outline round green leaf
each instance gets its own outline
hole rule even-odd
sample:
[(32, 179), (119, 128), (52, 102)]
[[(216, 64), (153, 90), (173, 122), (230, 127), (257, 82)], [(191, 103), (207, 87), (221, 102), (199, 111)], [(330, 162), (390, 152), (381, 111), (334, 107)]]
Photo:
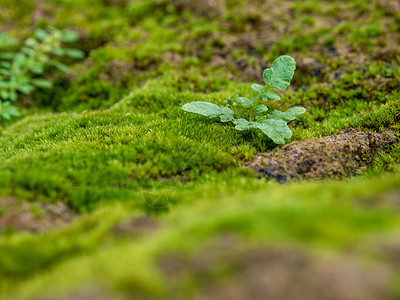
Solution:
[(236, 129), (241, 131), (250, 129), (251, 128), (250, 123), (250, 122), (245, 119), (237, 119), (232, 122), (236, 125), (235, 127)]
[(220, 107), (215, 104), (207, 102), (200, 101), (196, 101), (194, 102), (188, 103), (182, 106), (182, 109), (188, 112), (200, 114), (205, 116), (218, 115), (220, 114)]
[(278, 111), (280, 110), (275, 110), (268, 114), (268, 118), (270, 119), (281, 120), (288, 122), (289, 122), (296, 119), (299, 115), (303, 114), (306, 110), (305, 108), (301, 107), (294, 107), (284, 112)]
[(251, 100), (245, 97), (238, 97), (237, 99), (236, 97), (236, 102), (240, 104), (245, 108), (249, 108), (253, 106), (253, 104)]
[(212, 103), (200, 101), (196, 101), (194, 102), (188, 103), (182, 106), (182, 109), (188, 112), (195, 113), (210, 117), (217, 117), (221, 115), (224, 115), (233, 116), (234, 112), (228, 108), (224, 107), (220, 107), (217, 105)]
[(255, 113), (262, 113), (268, 111), (268, 107), (264, 105), (258, 105), (255, 109)]
[(272, 67), (264, 70), (263, 77), (264, 82), (268, 86), (277, 88), (282, 90), (289, 86), (295, 70), (296, 68), (296, 64), (295, 59), (287, 55), (284, 55), (279, 57), (272, 63)]
[(252, 84), (251, 87), (253, 90), (259, 93), (261, 93), (263, 91), (264, 87), (260, 85), (255, 83), (256, 84)]
[(271, 92), (266, 92), (268, 93), (263, 93), (262, 96), (263, 100), (267, 101), (270, 100), (279, 100), (281, 99), (279, 95), (275, 93)]
[(76, 49), (65, 49), (64, 51), (67, 56), (72, 58), (81, 59), (85, 57), (85, 53), (83, 51)]
[(254, 122), (252, 126), (259, 129), (271, 139), (274, 143), (279, 144), (285, 144), (287, 140), (291, 138), (292, 134), (292, 133), (286, 122), (282, 120), (266, 119), (268, 120), (264, 120), (261, 122)]

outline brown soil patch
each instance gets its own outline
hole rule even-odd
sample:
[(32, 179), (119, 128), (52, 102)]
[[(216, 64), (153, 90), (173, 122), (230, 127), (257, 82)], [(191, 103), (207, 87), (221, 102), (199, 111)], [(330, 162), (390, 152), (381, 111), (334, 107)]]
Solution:
[(99, 80), (110, 81), (116, 83), (122, 81), (127, 74), (132, 75), (130, 76), (138, 77), (147, 73), (152, 72), (156, 69), (157, 59), (148, 59), (147, 61), (138, 63), (140, 62), (133, 63), (115, 60), (107, 62), (102, 71), (98, 76)]
[(0, 197), (0, 233), (6, 230), (26, 231), (39, 233), (44, 232), (50, 229), (57, 228), (70, 223), (77, 214), (62, 202), (52, 203), (33, 202), (19, 201), (10, 197)]
[(34, 7), (31, 13), (31, 19), (30, 26), (35, 27), (36, 27), (38, 23), (42, 20), (46, 20), (50, 22), (51, 22), (53, 18), (53, 13), (57, 8), (57, 6), (53, 4), (48, 1), (38, 0), (34, 1)]
[(309, 140), (301, 142), (292, 142), (278, 150), (271, 152), (258, 154), (253, 162), (246, 164), (248, 168), (264, 176), (270, 177), (282, 182), (290, 180), (336, 178), (342, 178), (348, 176), (354, 176), (361, 170), (372, 163), (374, 158), (399, 140), (391, 131), (380, 133), (360, 132), (355, 129), (347, 129), (344, 132), (314, 140)]
[[(211, 58), (207, 63), (215, 66), (226, 67), (232, 70), (234, 74), (229, 74), (230, 79), (260, 82), (260, 71), (269, 66), (270, 62), (266, 62), (264, 56), (266, 49), (270, 49), (277, 44), (281, 44), (281, 54), (289, 52), (297, 61), (297, 71), (293, 85), (298, 85), (296, 78), (301, 78), (305, 75), (313, 77), (318, 77), (324, 82), (333, 82), (337, 79), (331, 77), (332, 71), (328, 67), (330, 62), (344, 61), (346, 66), (337, 68), (342, 74), (348, 65), (354, 66), (358, 69), (363, 69), (369, 60), (381, 60), (389, 63), (393, 62), (400, 53), (400, 47), (397, 42), (399, 35), (390, 28), (393, 26), (395, 13), (400, 5), (392, 1), (383, 1), (375, 5), (387, 13), (382, 19), (382, 31), (378, 36), (365, 38), (366, 42), (371, 43), (371, 51), (366, 51), (366, 45), (361, 45), (357, 42), (350, 42), (351, 38), (349, 31), (337, 32), (331, 30), (343, 23), (348, 23), (352, 26), (359, 26), (354, 24), (363, 12), (353, 7), (345, 1), (339, 1), (335, 4), (322, 1), (315, 11), (298, 7), (298, 4), (287, 1), (280, 2), (275, 0), (263, 1), (251, 1), (241, 8), (234, 9), (229, 1), (223, 0), (192, 1), (174, 0), (175, 8), (189, 10), (195, 14), (214, 19), (217, 15), (221, 20), (222, 32), (189, 38), (185, 43), (189, 55), (200, 57), (211, 48)], [(324, 37), (317, 42), (307, 46), (303, 49), (291, 39), (301, 39), (309, 34), (315, 38), (317, 30), (325, 30), (336, 39), (332, 45), (323, 44)], [(242, 20), (237, 24), (229, 18), (223, 20), (223, 14), (229, 12), (238, 19)], [(302, 23), (300, 15), (307, 16), (313, 20), (313, 25), (308, 25)], [(244, 54), (234, 59), (232, 54), (238, 51)], [(366, 13), (365, 17), (371, 23), (372, 14)], [(292, 28), (301, 28), (301, 32), (293, 32)], [(321, 61), (315, 60), (316, 56), (323, 57)], [(294, 45), (285, 50), (285, 44)], [(335, 13), (325, 13), (329, 10), (337, 11)]]
[(113, 233), (117, 235), (122, 236), (136, 237), (150, 234), (157, 230), (158, 226), (154, 218), (149, 216), (145, 216), (141, 217), (133, 217), (123, 221), (116, 225), (113, 229)]
[[(206, 65), (226, 66), (234, 72), (227, 72), (229, 77), (236, 80), (260, 81), (260, 70), (267, 67), (264, 54), (276, 44), (283, 43), (280, 50), (295, 57), (298, 62), (298, 72), (293, 82), (296, 86), (296, 79), (306, 75), (313, 77), (326, 76), (323, 80), (333, 82), (329, 77), (332, 72), (326, 67), (330, 61), (337, 61), (342, 60), (360, 68), (364, 67), (366, 62), (372, 60), (381, 60), (390, 63), (400, 55), (399, 34), (392, 29), (400, 6), (397, 1), (384, 0), (369, 4), (370, 12), (366, 12), (349, 2), (343, 1), (323, 1), (313, 9), (299, 6), (298, 2), (273, 0), (263, 1), (250, 1), (241, 7), (238, 1), (218, 0), (171, 0), (171, 5), (178, 11), (188, 10), (195, 15), (206, 17), (213, 21), (218, 20), (221, 25), (221, 32), (209, 34), (205, 36), (195, 36), (184, 42), (187, 53), (183, 54), (174, 54), (178, 59), (172, 60), (172, 65), (178, 65), (186, 55), (200, 57), (211, 49), (211, 57)], [(372, 24), (372, 11), (380, 10), (385, 15), (380, 18), (382, 32), (376, 37), (364, 38), (371, 41), (371, 50), (365, 50), (366, 46), (350, 43), (351, 37), (348, 29), (338, 33), (331, 29), (343, 23), (349, 23), (351, 27), (359, 26), (358, 21), (362, 18), (366, 20), (366, 24)], [(135, 62), (125, 68), (114, 62), (99, 76), (105, 80), (120, 81), (124, 71), (143, 73), (150, 72), (155, 68), (151, 64), (141, 67)], [(31, 15), (31, 25), (33, 26), (40, 20), (46, 20), (53, 24), (55, 12), (63, 7), (41, 0), (34, 2)], [(296, 38), (301, 41), (304, 34), (311, 34), (315, 40), (321, 30), (330, 32), (335, 38), (335, 42), (331, 45), (324, 45), (324, 35), (316, 43), (307, 46), (303, 49), (298, 47), (299, 41), (293, 44), (292, 39)], [(14, 8), (4, 8), (4, 12), (0, 11), (0, 17), (4, 24), (0, 25), (4, 30), (15, 27), (21, 22), (17, 17), (9, 18)], [(87, 52), (108, 42), (107, 39), (101, 41), (90, 40), (85, 32), (80, 32), (82, 38), (77, 46)], [(105, 5), (123, 8), (128, 4), (126, 0), (106, 1)], [(237, 50), (245, 55), (238, 58), (233, 58), (232, 54)], [(302, 17), (308, 17), (312, 20), (311, 24), (305, 24)], [(321, 62), (312, 60), (317, 56), (323, 58)], [(159, 9), (165, 9), (162, 3), (157, 3)], [(163, 56), (162, 61), (170, 61), (169, 57)], [(301, 28), (300, 32), (294, 32), (292, 28)], [(161, 61), (155, 64), (161, 65)], [(214, 39), (217, 34), (218, 40)]]
[(226, 254), (230, 255), (239, 251), (239, 244), (237, 238), (231, 234), (221, 234), (214, 244), (210, 252), (205, 251), (194, 257), (189, 257), (175, 253), (169, 253), (162, 256), (159, 261), (159, 265), (162, 271), (172, 279), (179, 279), (179, 277), (184, 277), (189, 272), (198, 276), (199, 275), (209, 272), (210, 267), (223, 260), (221, 259), (225, 252)]
[(400, 238), (396, 238), (394, 239), (393, 239), (378, 243), (378, 251), (381, 257), (390, 265), (394, 267), (398, 270), (399, 270), (400, 266)]
[(384, 207), (392, 209), (399, 210), (400, 212), (400, 189), (396, 190), (390, 190), (378, 196), (371, 198), (366, 198), (368, 199), (363, 198), (358, 200), (357, 203), (358, 203), (364, 208), (369, 208), (373, 209), (381, 207), (384, 208)]
[(67, 296), (53, 297), (45, 298), (45, 300), (110, 300), (114, 300), (118, 298), (112, 297), (107, 293), (99, 289), (95, 289), (84, 291), (79, 291)]
[[(207, 250), (192, 258), (175, 255), (162, 257), (161, 268), (172, 283), (172, 287), (179, 282), (176, 277), (182, 279), (192, 275), (198, 283), (200, 293), (193, 299), (229, 299), (233, 300), (240, 299), (299, 299), (337, 300), (342, 299), (362, 300), (375, 299), (392, 299), (388, 288), (390, 281), (390, 274), (376, 267), (372, 272), (348, 259), (334, 260), (324, 260), (320, 258), (310, 257), (298, 251), (268, 247), (246, 250), (238, 248), (230, 249), (216, 248)], [(176, 299), (184, 299), (179, 287), (175, 287), (178, 289)], [(216, 273), (216, 268), (221, 271)]]
[(206, 0), (202, 1), (194, 0), (171, 0), (172, 5), (178, 10), (188, 10), (192, 12), (203, 16), (210, 17), (223, 15), (222, 14), (224, 7), (223, 2), (225, 1), (219, 0)]

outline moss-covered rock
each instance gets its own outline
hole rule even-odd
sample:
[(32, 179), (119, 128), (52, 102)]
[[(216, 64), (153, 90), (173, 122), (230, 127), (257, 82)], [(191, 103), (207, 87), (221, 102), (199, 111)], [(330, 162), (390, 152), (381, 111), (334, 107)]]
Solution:
[[(400, 154), (400, 81), (400, 7), (396, 1), (321, 1), (311, 0), (279, 1), (206, 0), (202, 1), (128, 0), (3, 0), (0, 6), (0, 30), (24, 39), (37, 27), (54, 26), (78, 31), (82, 39), (70, 47), (83, 50), (87, 56), (79, 61), (63, 61), (72, 68), (67, 76), (49, 68), (46, 77), (54, 81), (54, 88), (20, 98), (21, 117), (0, 125), (0, 299), (103, 299), (213, 299), (258, 298), (339, 299), (398, 298), (398, 222)], [(261, 81), (261, 73), (279, 54), (288, 54), (296, 58), (297, 67), (292, 86), (278, 101), (268, 103), (271, 110), (303, 105), (308, 111), (289, 125), (293, 133), (291, 158), (296, 156), (300, 144), (314, 160), (332, 152), (324, 151), (324, 142), (341, 131), (356, 132), (346, 143), (368, 147), (379, 150), (366, 157), (364, 151), (350, 172), (341, 174), (340, 181), (330, 180), (329, 171), (324, 181), (280, 184), (258, 178), (256, 173), (244, 167), (253, 161), (257, 153), (271, 150), (271, 143), (254, 134), (242, 134), (233, 128), (180, 110), (183, 104), (194, 101), (207, 101), (222, 105), (229, 96), (251, 96), (250, 83)], [(262, 156), (286, 162), (285, 147)], [(323, 151), (314, 157), (307, 145), (316, 143)], [(391, 143), (381, 143), (382, 132), (390, 132)], [(309, 167), (307, 163), (294, 161), (301, 173)], [(318, 293), (315, 287), (329, 285), (330, 293)], [(299, 172), (292, 169), (282, 170), (278, 165), (274, 174)], [(344, 160), (339, 166), (345, 168), (349, 162)]]

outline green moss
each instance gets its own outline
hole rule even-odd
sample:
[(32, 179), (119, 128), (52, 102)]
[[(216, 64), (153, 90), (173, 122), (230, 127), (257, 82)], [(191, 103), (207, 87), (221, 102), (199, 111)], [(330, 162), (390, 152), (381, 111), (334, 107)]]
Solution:
[(245, 143), (234, 129), (228, 129), (219, 124), (212, 124), (199, 118), (189, 116), (180, 111), (168, 117), (158, 114), (146, 115), (114, 112), (92, 113), (84, 115), (64, 114), (29, 118), (3, 132), (1, 160), (2, 189), (20, 197), (30, 199), (48, 199), (52, 200), (63, 199), (78, 209), (92, 208), (100, 202), (107, 202), (128, 197), (137, 197), (137, 190), (151, 186), (154, 180), (181, 176), (184, 181), (193, 180), (206, 173), (223, 171), (235, 165), (234, 158), (229, 152), (229, 148)]
[[(351, 252), (357, 260), (377, 261), (385, 267), (391, 267), (380, 256), (370, 252), (376, 239), (399, 232), (397, 211), (389, 204), (380, 202), (388, 192), (398, 191), (400, 156), (399, 143), (395, 143), (390, 151), (376, 158), (372, 166), (361, 172), (359, 177), (338, 182), (306, 182), (282, 185), (257, 179), (242, 164), (253, 161), (255, 153), (268, 150), (269, 144), (255, 136), (241, 134), (231, 127), (185, 113), (180, 108), (182, 104), (193, 101), (207, 101), (222, 105), (226, 98), (251, 95), (250, 82), (280, 54), (294, 55), (299, 62), (292, 90), (281, 94), (283, 100), (267, 103), (270, 110), (306, 106), (308, 112), (290, 124), (294, 141), (330, 135), (349, 126), (368, 131), (400, 130), (399, 82), (400, 74), (398, 51), (389, 47), (398, 30), (400, 18), (376, 1), (367, 5), (362, 1), (291, 1), (274, 11), (259, 1), (252, 3), (240, 0), (217, 1), (219, 8), (209, 12), (197, 12), (195, 2), (141, 0), (137, 1), (73, 0), (25, 1), (5, 0), (0, 14), (1, 26), (15, 36), (26, 36), (34, 26), (53, 25), (77, 30), (83, 38), (73, 47), (85, 50), (87, 58), (75, 64), (67, 78), (50, 71), (49, 77), (54, 78), (55, 90), (38, 92), (20, 103), (24, 115), (18, 120), (2, 124), (0, 130), (0, 195), (12, 196), (25, 201), (63, 201), (82, 214), (74, 223), (43, 234), (7, 232), (0, 237), (0, 294), (5, 299), (40, 299), (98, 285), (119, 296), (130, 298), (176, 299), (181, 290), (184, 299), (202, 289), (202, 278), (190, 271), (187, 280), (174, 281), (159, 270), (159, 259), (170, 252), (191, 259), (213, 247), (222, 234), (234, 235), (241, 245), (285, 247), (304, 251), (314, 256), (328, 253), (340, 260)], [(143, 236), (131, 238), (117, 236), (113, 228), (120, 220), (150, 214), (156, 221), (158, 229)], [(218, 281), (219, 262), (211, 268), (210, 277)], [(229, 281), (235, 275), (225, 271), (223, 279)], [(300, 62), (306, 58), (312, 58), (310, 66)], [(34, 211), (36, 217), (41, 218), (41, 211)], [(0, 218), (8, 213), (1, 209)]]
[[(124, 215), (122, 207), (114, 209), (108, 208), (83, 221), (68, 232), (59, 232), (45, 238), (21, 237), (12, 243), (6, 243), (2, 246), (16, 265), (12, 269), (22, 268), (23, 257), (30, 255), (14, 245), (37, 241), (37, 245), (51, 239), (56, 242), (52, 248), (45, 246), (49, 251), (48, 258), (60, 252), (56, 245), (63, 245), (63, 249), (68, 250), (67, 244), (75, 248), (75, 257), (55, 266), (44, 276), (34, 278), (17, 285), (17, 295), (26, 297), (52, 295), (55, 291), (64, 293), (80, 287), (82, 282), (94, 284), (99, 281), (104, 283), (106, 289), (123, 294), (140, 294), (154, 297), (173, 298), (173, 294), (185, 281), (171, 282), (161, 274), (157, 266), (160, 258), (169, 253), (176, 253), (181, 256), (194, 257), (201, 251), (210, 251), (210, 245), (224, 232), (240, 237), (239, 241), (253, 245), (289, 245), (317, 253), (321, 251), (330, 251), (339, 259), (349, 249), (366, 257), (377, 254), (365, 250), (371, 238), (392, 232), (400, 227), (396, 213), (390, 207), (378, 206), (374, 209), (369, 209), (367, 203), (380, 198), (385, 191), (398, 187), (399, 180), (398, 176), (380, 181), (375, 178), (337, 183), (332, 182), (300, 184), (285, 186), (274, 184), (265, 185), (258, 181), (241, 178), (226, 181), (221, 178), (214, 178), (207, 183), (177, 190), (178, 197), (187, 204), (175, 209), (173, 213), (162, 216), (159, 230), (153, 234), (133, 241), (129, 240), (117, 244), (114, 240), (99, 239), (113, 223)], [(43, 268), (47, 262), (32, 252), (42, 266), (30, 264), (24, 266), (26, 271)], [(201, 288), (201, 282), (195, 273), (191, 273), (195, 292)], [(90, 256), (79, 254), (79, 250), (89, 254), (98, 243), (105, 245), (96, 253)], [(101, 218), (102, 229), (91, 227)], [(7, 281), (3, 290), (11, 290), (11, 282)], [(69, 237), (78, 234), (78, 238), (68, 241)], [(107, 247), (107, 243), (114, 243), (113, 247)], [(0, 270), (4, 273), (5, 269), (3, 264)], [(206, 266), (211, 270), (214, 266)], [(30, 248), (35, 249), (34, 243)]]
[[(114, 224), (119, 220), (128, 214), (127, 207), (123, 208), (117, 205), (106, 210), (99, 210), (93, 214), (82, 217), (67, 228), (63, 228), (58, 231), (56, 227), (50, 232), (42, 236), (24, 233), (15, 233), (12, 235), (2, 237), (0, 241), (0, 248), (3, 254), (0, 263), (0, 278), (3, 283), (15, 283), (39, 271), (59, 262), (64, 260), (69, 257), (96, 251), (104, 242), (104, 238)], [(102, 220), (100, 227), (99, 220)]]

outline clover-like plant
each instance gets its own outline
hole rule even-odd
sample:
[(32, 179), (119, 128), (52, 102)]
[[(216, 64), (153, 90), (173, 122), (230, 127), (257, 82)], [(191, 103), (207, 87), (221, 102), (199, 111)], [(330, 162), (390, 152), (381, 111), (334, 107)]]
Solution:
[[(304, 107), (294, 107), (284, 112), (277, 110), (268, 113), (268, 107), (260, 102), (263, 101), (280, 100), (280, 96), (274, 92), (274, 88), (282, 90), (289, 86), (295, 70), (296, 66), (295, 60), (287, 54), (279, 57), (272, 63), (272, 67), (264, 70), (263, 75), (265, 86), (257, 84), (252, 84), (251, 87), (258, 95), (253, 98), (239, 97), (234, 100), (230, 97), (226, 102), (226, 106), (219, 106), (213, 103), (200, 101), (191, 102), (183, 105), (182, 109), (188, 112), (195, 113), (206, 116), (212, 119), (218, 120), (224, 123), (230, 123), (234, 125), (236, 129), (241, 131), (256, 130), (260, 131), (277, 144), (284, 144), (291, 138), (292, 133), (287, 124), (306, 111)], [(241, 106), (240, 113), (237, 108)]]
[(68, 72), (69, 68), (65, 65), (59, 62), (56, 58), (66, 56), (72, 58), (80, 58), (84, 57), (84, 53), (76, 49), (64, 48), (63, 43), (73, 42), (77, 41), (79, 37), (76, 33), (66, 30), (59, 30), (54, 28), (50, 28), (46, 30), (40, 29), (35, 29), (33, 37), (27, 39), (20, 48), (19, 51), (11, 51), (19, 45), (19, 41), (8, 37), (5, 33), (0, 33), (0, 118), (9, 119), (14, 116), (20, 115), (17, 109), (10, 103), (16, 101), (20, 93), (26, 94), (30, 94), (37, 88), (52, 88), (52, 82), (46, 79), (40, 78), (47, 67), (52, 66), (64, 72)]

